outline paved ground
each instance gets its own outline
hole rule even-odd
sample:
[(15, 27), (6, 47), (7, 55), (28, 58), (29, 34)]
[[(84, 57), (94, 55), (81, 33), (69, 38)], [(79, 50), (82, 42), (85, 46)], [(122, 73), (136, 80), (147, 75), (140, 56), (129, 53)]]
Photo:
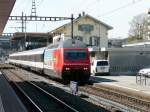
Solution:
[(0, 71), (0, 112), (27, 112), (27, 111), (24, 106), (19, 99), (11, 87), (5, 79), (4, 76), (3, 78)]
[(2, 102), (1, 95), (0, 97), (0, 112), (4, 112), (4, 108)]
[(91, 76), (91, 79), (96, 81), (99, 82), (94, 84), (100, 84), (113, 85), (119, 87), (121, 87), (137, 91), (138, 92), (142, 92), (146, 93), (150, 95), (150, 77), (148, 80), (147, 78), (147, 83), (145, 86), (145, 80), (142, 80), (140, 85), (140, 82), (136, 83), (136, 76), (132, 76), (120, 75), (121, 76), (117, 75), (115, 77), (115, 75), (113, 76)]

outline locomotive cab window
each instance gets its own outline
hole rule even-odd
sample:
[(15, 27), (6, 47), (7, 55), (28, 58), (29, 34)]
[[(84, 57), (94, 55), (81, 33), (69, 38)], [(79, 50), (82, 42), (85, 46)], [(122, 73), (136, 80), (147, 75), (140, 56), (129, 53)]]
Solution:
[(87, 58), (87, 54), (86, 50), (65, 50), (64, 52), (64, 56), (66, 60), (77, 60), (86, 59)]

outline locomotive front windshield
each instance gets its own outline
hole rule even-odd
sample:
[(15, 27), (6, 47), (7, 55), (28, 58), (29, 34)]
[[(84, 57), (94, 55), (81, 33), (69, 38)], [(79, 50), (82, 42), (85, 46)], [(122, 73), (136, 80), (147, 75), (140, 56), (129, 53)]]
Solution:
[(64, 56), (65, 60), (82, 60), (87, 58), (87, 51), (85, 50), (65, 50), (64, 52)]

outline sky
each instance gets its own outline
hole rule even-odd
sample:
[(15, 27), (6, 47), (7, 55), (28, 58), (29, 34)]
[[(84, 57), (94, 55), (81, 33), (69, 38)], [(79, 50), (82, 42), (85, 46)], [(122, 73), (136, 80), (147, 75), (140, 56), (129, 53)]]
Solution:
[[(73, 14), (75, 18), (76, 16), (77, 18), (78, 14), (84, 12), (109, 25), (113, 27), (113, 29), (108, 32), (108, 38), (127, 38), (129, 29), (130, 29), (130, 22), (132, 21), (133, 17), (142, 13), (147, 13), (149, 8), (150, 8), (150, 0), (35, 0), (36, 2), (36, 10), (37, 16), (62, 17), (60, 16), (67, 17), (71, 17), (71, 14)], [(67, 21), (51, 22), (27, 22), (27, 27), (26, 31), (29, 32), (48, 32), (68, 22), (70, 22), (68, 19)], [(22, 12), (26, 15), (29, 16), (31, 15), (32, 4), (32, 0), (16, 0), (15, 6), (14, 7), (11, 13), (12, 16), (21, 16)], [(4, 30), (4, 33), (12, 33), (21, 31), (22, 30), (16, 27), (21, 27), (21, 23), (18, 21), (8, 21), (6, 26)]]

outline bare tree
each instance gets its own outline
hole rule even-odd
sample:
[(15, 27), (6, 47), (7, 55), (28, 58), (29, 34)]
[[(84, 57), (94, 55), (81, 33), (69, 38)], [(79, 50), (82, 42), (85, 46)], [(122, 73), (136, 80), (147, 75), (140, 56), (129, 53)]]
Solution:
[(130, 24), (130, 27), (129, 34), (128, 38), (130, 38), (130, 40), (145, 40), (146, 38), (147, 33), (148, 21), (148, 16), (145, 14), (141, 14), (136, 16), (132, 19), (132, 20)]

